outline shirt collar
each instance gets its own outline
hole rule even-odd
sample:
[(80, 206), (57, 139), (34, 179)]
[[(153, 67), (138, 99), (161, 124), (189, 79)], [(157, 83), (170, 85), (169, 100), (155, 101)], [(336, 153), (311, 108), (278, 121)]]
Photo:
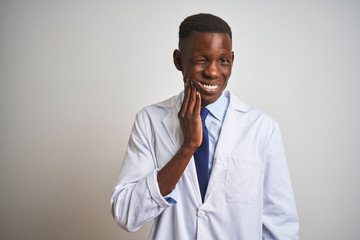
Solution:
[(229, 103), (229, 99), (223, 92), (222, 94), (217, 100), (217, 101), (206, 106), (206, 107), (215, 118), (222, 122), (224, 119)]

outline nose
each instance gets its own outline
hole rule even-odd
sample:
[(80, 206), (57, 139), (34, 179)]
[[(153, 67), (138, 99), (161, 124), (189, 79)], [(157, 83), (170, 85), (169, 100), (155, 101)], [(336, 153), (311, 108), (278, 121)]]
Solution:
[(204, 71), (204, 75), (207, 77), (211, 79), (215, 79), (215, 78), (219, 77), (220, 72), (216, 62), (214, 61), (212, 62), (210, 62)]

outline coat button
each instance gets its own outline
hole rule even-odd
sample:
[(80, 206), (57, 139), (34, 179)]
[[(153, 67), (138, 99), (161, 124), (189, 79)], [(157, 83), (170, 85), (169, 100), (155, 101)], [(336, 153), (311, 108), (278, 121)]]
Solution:
[(201, 218), (205, 216), (205, 212), (201, 210), (200, 209), (197, 213), (197, 215), (200, 219)]

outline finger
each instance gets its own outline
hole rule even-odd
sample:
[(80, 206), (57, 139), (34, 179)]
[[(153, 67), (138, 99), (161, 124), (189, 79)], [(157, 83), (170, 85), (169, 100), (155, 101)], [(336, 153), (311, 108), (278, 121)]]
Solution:
[(201, 96), (199, 92), (197, 90), (196, 95), (196, 103), (194, 109), (194, 113), (196, 116), (200, 116), (201, 106)]
[(187, 78), (184, 79), (184, 83), (185, 89), (189, 84), (189, 79)]
[(191, 85), (191, 90), (188, 106), (187, 110), (187, 114), (188, 114), (192, 115), (193, 113), (194, 108), (196, 101), (196, 92), (197, 92), (194, 86)]
[(189, 101), (191, 90), (190, 86), (187, 86), (185, 89), (184, 97), (183, 102), (180, 109), (179, 114), (181, 114), (183, 117), (187, 111)]

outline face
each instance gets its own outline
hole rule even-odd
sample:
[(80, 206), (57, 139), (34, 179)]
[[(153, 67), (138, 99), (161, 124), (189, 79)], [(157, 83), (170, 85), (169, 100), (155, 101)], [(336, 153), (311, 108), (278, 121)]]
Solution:
[(192, 32), (190, 36), (181, 43), (180, 50), (174, 50), (174, 62), (177, 69), (182, 72), (184, 82), (192, 81), (192, 83), (201, 95), (202, 101), (202, 106), (205, 106), (216, 101), (221, 95), (226, 86), (231, 73), (232, 65), (234, 58), (234, 54), (232, 51), (232, 44), (229, 35), (221, 33), (208, 33)]

